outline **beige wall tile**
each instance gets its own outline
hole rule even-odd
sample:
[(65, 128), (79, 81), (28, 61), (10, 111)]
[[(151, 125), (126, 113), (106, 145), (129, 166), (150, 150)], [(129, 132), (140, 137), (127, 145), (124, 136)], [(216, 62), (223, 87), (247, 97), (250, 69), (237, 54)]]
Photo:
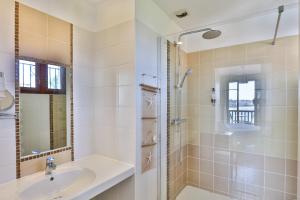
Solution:
[(269, 189), (266, 189), (265, 191), (264, 198), (267, 200), (280, 200), (284, 199), (284, 193), (282, 192)]
[(71, 58), (70, 49), (70, 45), (66, 44), (67, 43), (62, 43), (52, 39), (48, 39), (48, 42), (47, 47), (48, 45), (47, 52), (47, 60), (49, 60), (51, 61), (65, 64), (70, 65)]
[(228, 183), (228, 179), (224, 178), (222, 178), (214, 176), (214, 192), (220, 193), (223, 194), (228, 194), (229, 192)]
[(287, 194), (287, 192), (285, 195), (285, 199), (288, 200), (293, 200), (297, 199), (297, 195), (295, 194)]
[(285, 172), (285, 160), (283, 159), (271, 157), (265, 157), (265, 170), (271, 172), (277, 173), (280, 174), (284, 174)]
[(274, 174), (270, 173), (266, 173), (265, 176), (265, 186), (272, 189), (282, 191), (284, 190), (284, 175)]
[[(45, 164), (47, 156), (27, 161), (21, 162), (21, 177), (25, 176), (41, 171), (45, 170)], [(50, 156), (54, 157), (56, 164), (62, 164), (66, 162), (70, 162), (71, 160), (71, 151), (69, 150), (67, 151), (61, 152)]]
[(246, 179), (246, 183), (259, 186), (263, 187), (264, 185), (264, 171), (260, 170), (258, 170), (251, 168), (246, 168), (246, 173), (247, 177)]
[(19, 20), (20, 32), (25, 32), (44, 37), (48, 36), (47, 35), (47, 14), (43, 13), (39, 11), (29, 7), (22, 4), (20, 4), (19, 11)]
[(261, 187), (253, 185), (246, 184), (245, 189), (245, 195), (244, 193), (245, 197), (244, 196), (245, 200), (258, 199), (263, 199), (264, 197), (264, 189)]
[(264, 156), (260, 155), (251, 154), (238, 152), (231, 152), (231, 157), (230, 159), (231, 165), (236, 165), (243, 166), (248, 168), (259, 169), (264, 169)]
[(245, 184), (234, 181), (235, 180), (230, 180), (229, 183), (229, 195), (234, 198), (241, 199), (244, 197), (245, 191)]
[(200, 158), (206, 160), (212, 160), (213, 158), (213, 152), (212, 148), (203, 146), (201, 146), (200, 149)]
[(213, 52), (214, 54), (213, 50), (206, 50), (208, 51), (204, 51), (200, 52), (200, 64), (212, 62), (213, 60)]
[(199, 169), (200, 160), (196, 158), (190, 157), (188, 157), (188, 169), (191, 170), (195, 171), (199, 171), (200, 167)]
[(203, 146), (207, 146), (212, 147), (213, 145), (213, 134), (209, 134), (201, 133), (200, 136), (200, 145)]
[(229, 48), (229, 56), (230, 62), (234, 62), (239, 61), (242, 63), (244, 63), (246, 58), (246, 46), (244, 45), (237, 45), (239, 46), (234, 46)]
[(214, 161), (220, 163), (225, 164), (229, 164), (230, 162), (230, 152), (227, 150), (222, 149), (214, 148)]
[(287, 193), (293, 194), (297, 194), (297, 179), (296, 177), (292, 177), (286, 176), (286, 180), (285, 180), (286, 182), (285, 187), (286, 187), (285, 189)]
[(200, 157), (200, 147), (195, 145), (188, 145), (188, 156), (198, 158)]
[(14, 33), (15, 29), (14, 24), (14, 12), (13, 12), (15, 5), (14, 1), (8, 0), (2, 0), (4, 1), (0, 1), (0, 7), (2, 8), (0, 14), (0, 22), (1, 26), (0, 33), (1, 37), (0, 38), (0, 51), (3, 53), (9, 53), (14, 55), (14, 38), (15, 40)]
[(245, 184), (247, 176), (247, 169), (248, 171), (247, 167), (244, 167), (236, 165), (231, 165), (230, 168), (230, 178), (234, 183), (239, 184)]
[(281, 140), (275, 140), (265, 139), (265, 155), (274, 157), (283, 158), (285, 157), (285, 148), (286, 144)]
[(292, 176), (296, 177), (298, 173), (297, 170), (297, 160), (294, 160), (286, 159), (286, 175), (291, 176)]
[(218, 60), (229, 61), (229, 60), (231, 53), (230, 51), (231, 47), (223, 47), (225, 48), (221, 48), (215, 49), (214, 54), (214, 60)]
[(194, 186), (199, 186), (199, 175), (198, 171), (188, 170), (188, 172), (187, 183)]
[(200, 169), (201, 173), (212, 174), (213, 174), (214, 170), (213, 172), (213, 163), (212, 161), (204, 160), (200, 160)]
[(20, 55), (23, 56), (31, 57), (46, 60), (47, 58), (47, 42), (46, 37), (32, 34), (33, 33), (27, 32), (20, 32), (19, 40), (20, 50)]
[(187, 61), (188, 67), (194, 67), (192, 68), (196, 67), (199, 67), (200, 63), (200, 53), (198, 52), (194, 53), (187, 54)]
[(19, 44), (20, 48), (20, 55), (49, 61), (56, 62), (64, 64), (69, 65), (71, 61), (71, 24), (62, 20), (52, 17), (46, 14), (21, 4), (20, 5), (20, 25), (19, 36), (20, 40)]
[(229, 165), (222, 164), (216, 163), (214, 163), (214, 175), (217, 176), (227, 178), (229, 177)]
[(202, 173), (200, 175), (200, 187), (204, 189), (211, 190), (213, 189), (213, 176), (208, 174)]
[(229, 147), (229, 137), (225, 135), (214, 135), (214, 147), (228, 149)]
[(297, 160), (298, 156), (297, 158), (298, 150), (298, 143), (296, 142), (287, 142), (286, 145), (286, 158), (294, 160)]
[(188, 143), (194, 145), (199, 145), (200, 137), (198, 132), (197, 131), (193, 131), (190, 129), (189, 128), (188, 137)]
[(50, 16), (47, 17), (48, 23), (48, 35), (49, 39), (52, 39), (62, 43), (67, 43), (65, 44), (70, 45), (71, 41), (71, 35), (70, 33), (71, 27), (70, 23), (64, 21), (54, 17)]
[(255, 43), (252, 43), (247, 45), (246, 48), (246, 59), (248, 60), (255, 59), (261, 57), (265, 57), (267, 54), (267, 48), (269, 45), (268, 43), (264, 42), (259, 42)]

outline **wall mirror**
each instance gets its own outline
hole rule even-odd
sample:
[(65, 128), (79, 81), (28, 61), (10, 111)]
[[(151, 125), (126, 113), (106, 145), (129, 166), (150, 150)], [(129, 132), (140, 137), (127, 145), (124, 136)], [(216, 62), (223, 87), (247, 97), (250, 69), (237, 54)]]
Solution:
[(20, 109), (19, 118), (20, 122), (21, 150), (21, 156), (27, 156), (33, 154), (38, 154), (47, 151), (70, 146), (70, 134), (71, 112), (70, 107), (71, 103), (71, 69), (68, 67), (50, 64), (45, 62), (34, 61), (25, 58), (19, 60), (19, 84), (20, 88), (19, 103)]
[(72, 89), (73, 39), (73, 24), (23, 4), (15, 2), (15, 86), (15, 109), (17, 117), (16, 120), (16, 148), (17, 178), (29, 173), (33, 173), (35, 170), (28, 171), (25, 163), (30, 160), (51, 155), (56, 156), (60, 153), (64, 155), (63, 160), (66, 162), (74, 159), (73, 142), (73, 93)]

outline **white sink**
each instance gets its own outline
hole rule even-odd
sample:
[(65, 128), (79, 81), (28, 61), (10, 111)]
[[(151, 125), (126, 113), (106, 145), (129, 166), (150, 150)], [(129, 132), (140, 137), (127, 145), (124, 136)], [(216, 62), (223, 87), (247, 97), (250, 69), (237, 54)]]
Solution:
[(45, 176), (45, 172), (41, 171), (34, 174), (23, 177), (19, 179), (13, 180), (4, 184), (0, 184), (0, 200), (80, 200), (91, 199), (121, 182), (133, 175), (135, 171), (133, 166), (129, 164), (116, 160), (100, 155), (89, 155), (87, 157), (60, 165), (57, 168), (54, 172), (54, 180), (50, 181), (51, 176)]
[(53, 176), (54, 180), (50, 180), (51, 176), (43, 176), (39, 177), (30, 185), (24, 188), (24, 190), (20, 192), (19, 197), (23, 200), (54, 200), (65, 199), (69, 196), (75, 191), (77, 191), (83, 188), (87, 187), (92, 184), (96, 177), (95, 173), (89, 169), (77, 167), (68, 167), (66, 168), (62, 168), (54, 171)]

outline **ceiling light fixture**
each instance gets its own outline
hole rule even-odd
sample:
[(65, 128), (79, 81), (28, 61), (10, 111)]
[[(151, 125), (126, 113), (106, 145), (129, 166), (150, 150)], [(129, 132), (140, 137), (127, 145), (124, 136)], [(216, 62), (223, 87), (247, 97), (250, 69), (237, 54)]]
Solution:
[(179, 10), (175, 12), (175, 16), (178, 18), (183, 18), (188, 16), (190, 14), (184, 9), (180, 9), (182, 10)]

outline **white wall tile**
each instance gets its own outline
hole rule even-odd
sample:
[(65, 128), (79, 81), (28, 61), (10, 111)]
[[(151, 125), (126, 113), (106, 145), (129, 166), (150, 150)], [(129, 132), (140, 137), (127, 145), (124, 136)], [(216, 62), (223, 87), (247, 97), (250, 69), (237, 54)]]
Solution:
[[(9, 91), (14, 94), (14, 56), (14, 1), (8, 0), (2, 0), (0, 3), (0, 23), (2, 28), (0, 30), (0, 72), (5, 72), (6, 81), (6, 85)], [(15, 165), (16, 161), (15, 154), (15, 124), (14, 120), (0, 120), (0, 152), (1, 156), (0, 169), (0, 183), (2, 183), (14, 179), (16, 176), (16, 169)], [(7, 111), (8, 112), (14, 113), (14, 107)]]
[(134, 82), (135, 73), (133, 61), (134, 57), (134, 44), (131, 38), (134, 37), (130, 34), (134, 32), (133, 22), (126, 22), (110, 28), (96, 33), (96, 49), (99, 49), (95, 53), (95, 67), (93, 72), (94, 80), (93, 84), (94, 104), (94, 145), (97, 153), (103, 154), (107, 156), (134, 164), (135, 152), (135, 137), (134, 133), (135, 121), (135, 91)]
[(0, 52), (0, 72), (4, 72), (5, 76), (7, 82), (13, 82), (15, 79), (15, 66), (14, 68), (15, 63), (15, 59), (14, 54), (10, 53), (6, 53)]
[(94, 33), (82, 29), (75, 26), (74, 29), (74, 56), (73, 76), (74, 109), (74, 145), (75, 159), (78, 159), (93, 153), (94, 152), (93, 139), (93, 123), (94, 111), (93, 107), (94, 103), (93, 96), (93, 66), (94, 62), (93, 57), (93, 52), (94, 46), (93, 41)]

